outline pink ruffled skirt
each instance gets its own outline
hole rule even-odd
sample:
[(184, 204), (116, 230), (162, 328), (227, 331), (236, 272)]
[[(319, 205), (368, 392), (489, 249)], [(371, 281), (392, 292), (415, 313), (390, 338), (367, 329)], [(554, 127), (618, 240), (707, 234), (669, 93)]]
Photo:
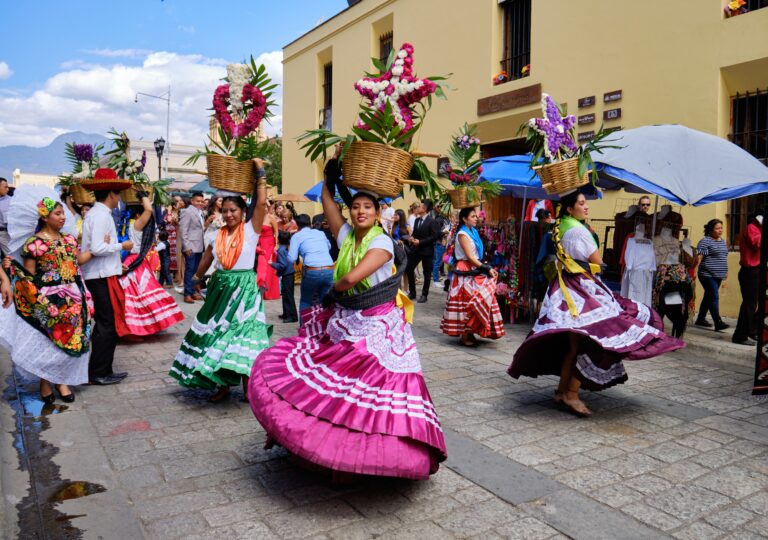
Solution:
[(439, 463), (447, 457), (443, 433), (423, 377), (418, 354), (411, 330), (401, 309), (390, 303), (361, 311), (315, 306), (301, 315), (305, 323), (296, 337), (282, 339), (259, 355), (253, 365), (249, 386), (251, 409), (272, 440), (302, 459), (331, 470), (358, 474), (423, 479), (436, 472)]

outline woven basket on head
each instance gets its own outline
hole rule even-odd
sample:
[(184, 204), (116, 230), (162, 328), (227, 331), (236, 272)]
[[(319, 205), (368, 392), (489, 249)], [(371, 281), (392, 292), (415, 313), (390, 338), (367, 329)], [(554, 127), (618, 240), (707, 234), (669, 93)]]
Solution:
[(121, 192), (121, 198), (123, 202), (127, 205), (129, 204), (136, 205), (141, 203), (137, 195), (137, 191), (142, 191), (147, 192), (150, 200), (154, 200), (153, 199), (154, 188), (149, 186), (141, 186), (133, 185), (132, 187)]
[(479, 187), (468, 187), (464, 186), (451, 190), (446, 190), (446, 192), (450, 198), (452, 207), (456, 209), (460, 209), (478, 206), (485, 201), (482, 198), (482, 189)]
[(88, 204), (95, 205), (95, 196), (93, 192), (86, 189), (78, 184), (72, 184), (68, 189), (74, 203), (79, 205)]
[(212, 154), (206, 155), (209, 185), (215, 189), (246, 194), (252, 194), (255, 180), (255, 169), (254, 162), (250, 160), (246, 161), (239, 161), (235, 158), (231, 156)]
[(548, 194), (559, 194), (574, 190), (589, 183), (589, 177), (587, 171), (580, 178), (578, 172), (578, 157), (533, 168), (540, 178), (544, 189)]
[(401, 193), (403, 181), (407, 179), (415, 160), (410, 153), (384, 144), (360, 141), (352, 143), (346, 153), (342, 163), (343, 184), (353, 189), (371, 192), (383, 197), (396, 197)]

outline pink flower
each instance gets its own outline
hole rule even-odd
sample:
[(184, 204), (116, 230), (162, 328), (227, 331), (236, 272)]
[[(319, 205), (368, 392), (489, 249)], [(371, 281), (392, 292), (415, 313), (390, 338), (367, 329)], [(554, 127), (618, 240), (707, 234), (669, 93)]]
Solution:
[(35, 257), (39, 257), (48, 251), (48, 247), (46, 243), (40, 239), (36, 239), (31, 243), (27, 246), (27, 250)]

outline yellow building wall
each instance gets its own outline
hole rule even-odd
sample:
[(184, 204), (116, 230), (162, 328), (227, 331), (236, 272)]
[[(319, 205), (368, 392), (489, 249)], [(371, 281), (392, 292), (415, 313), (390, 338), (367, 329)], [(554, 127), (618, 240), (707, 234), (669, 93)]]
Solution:
[[(333, 131), (345, 135), (356, 117), (359, 98), (352, 84), (371, 68), (370, 56), (378, 56), (378, 36), (391, 25), (395, 48), (406, 41), (415, 45), (415, 72), (421, 76), (452, 73), (448, 101), (436, 100), (415, 143), (419, 149), (438, 152), (446, 150), (451, 136), (464, 121), (477, 124), (483, 144), (514, 139), (521, 123), (539, 114), (538, 103), (478, 117), (476, 100), (537, 84), (576, 114), (595, 113), (597, 121), (583, 130), (598, 130), (604, 109), (621, 107), (622, 117), (605, 125), (629, 128), (658, 123), (676, 123), (725, 137), (730, 131), (730, 95), (768, 86), (768, 8), (730, 19), (723, 19), (723, 0), (656, 0), (607, 2), (596, 0), (536, 0), (532, 1), (531, 76), (496, 86), (491, 85), (502, 55), (502, 9), (496, 0), (363, 0), (284, 48), (283, 191), (302, 193), (321, 179), (322, 164), (310, 164), (293, 140), (307, 129), (317, 128), (322, 99), (322, 65), (333, 61)], [(725, 221), (727, 203), (681, 209), (694, 244), (701, 238), (704, 223), (714, 216)], [(732, 254), (731, 281), (721, 295), (722, 314), (735, 317), (740, 299), (736, 282), (737, 254)], [(592, 203), (592, 218), (610, 218), (615, 214), (618, 200), (638, 197), (624, 192), (605, 194), (603, 200)], [(623, 100), (603, 106), (603, 93), (622, 89)], [(576, 106), (578, 98), (595, 95), (596, 106), (578, 110)]]

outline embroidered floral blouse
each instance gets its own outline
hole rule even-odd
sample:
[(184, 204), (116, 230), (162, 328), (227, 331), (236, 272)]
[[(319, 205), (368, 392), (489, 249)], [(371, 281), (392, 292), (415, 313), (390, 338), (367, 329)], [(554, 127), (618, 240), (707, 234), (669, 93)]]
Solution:
[(28, 239), (22, 247), (21, 257), (35, 259), (36, 263), (35, 281), (40, 285), (54, 285), (74, 282), (77, 271), (77, 254), (79, 250), (77, 241), (72, 235), (62, 235), (61, 239), (48, 240), (35, 236)]

